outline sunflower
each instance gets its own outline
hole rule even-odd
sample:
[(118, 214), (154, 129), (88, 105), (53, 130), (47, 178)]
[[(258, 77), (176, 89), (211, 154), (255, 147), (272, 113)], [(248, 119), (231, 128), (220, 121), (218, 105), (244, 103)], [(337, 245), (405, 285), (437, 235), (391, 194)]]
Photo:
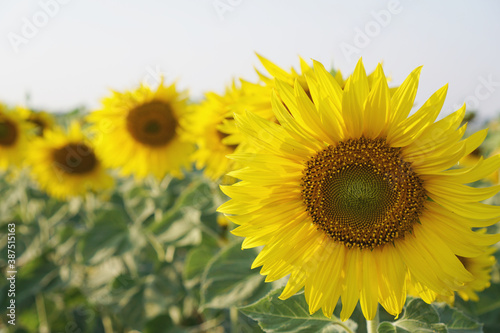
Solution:
[(31, 128), (30, 124), (26, 123), (19, 115), (19, 107), (9, 111), (5, 105), (0, 104), (0, 170), (4, 170), (11, 166), (20, 166), (25, 156), (25, 153), (30, 135), (29, 133)]
[(494, 247), (490, 247), (480, 255), (472, 258), (463, 257), (457, 256), (467, 270), (474, 276), (474, 280), (466, 284), (458, 290), (457, 293), (463, 300), (467, 301), (469, 300), (478, 301), (479, 299), (477, 292), (482, 291), (490, 286), (491, 274), (492, 269), (496, 261), (493, 255), (497, 249)]
[(100, 157), (96, 153), (91, 144), (83, 134), (78, 124), (75, 122), (71, 124), (67, 135), (60, 130), (48, 130), (44, 132), (44, 136), (35, 138), (31, 144), (28, 153), (27, 160), (31, 168), (32, 178), (37, 181), (40, 187), (50, 195), (63, 200), (71, 197), (84, 195), (88, 190), (99, 191), (113, 186), (113, 181), (102, 165)]
[(35, 129), (36, 136), (43, 136), (45, 130), (49, 130), (54, 128), (55, 124), (55, 120), (53, 116), (47, 112), (41, 111), (33, 111), (26, 108), (19, 108), (19, 112), (22, 118), (26, 121), (34, 125)]
[(342, 89), (332, 75), (318, 62), (313, 63), (314, 76), (307, 76), (310, 96), (299, 83), (292, 86), (276, 78), (277, 93), (272, 96), (272, 108), (279, 124), (261, 118), (250, 112), (235, 117), (238, 126), (243, 134), (257, 146), (257, 153), (231, 155), (245, 167), (228, 174), (242, 181), (230, 186), (222, 186), (222, 191), (233, 199), (218, 207), (238, 226), (232, 233), (245, 238), (242, 248), (264, 246), (251, 267), (261, 267), (261, 273), (271, 282), (289, 275), (287, 284), (280, 297), (285, 300), (303, 288), (311, 314), (321, 309), (327, 317), (331, 316), (340, 297), (342, 303), (341, 320), (348, 320), (359, 300), (364, 315), (368, 320), (374, 318), (379, 302), (390, 314), (399, 315), (407, 295), (406, 274), (426, 288), (442, 295), (449, 295), (474, 278), (457, 256), (472, 258), (481, 254), (483, 247), (495, 243), (500, 237), (475, 233), (471, 228), (491, 225), (500, 219), (500, 208), (478, 202), (496, 194), (500, 187), (474, 188), (464, 185), (482, 178), (500, 166), (500, 156), (494, 156), (480, 161), (472, 167), (451, 169), (462, 158), (478, 147), (486, 135), (485, 129), (462, 140), (466, 126), (458, 127), (464, 114), (464, 107), (441, 120), (435, 122), (444, 102), (447, 86), (438, 90), (413, 114), (409, 116), (415, 99), (421, 67), (414, 70), (391, 97), (385, 75), (380, 64), (375, 70), (371, 88), (361, 60)]
[(225, 94), (221, 95), (211, 92), (207, 93), (204, 100), (198, 105), (194, 107), (194, 112), (189, 116), (190, 120), (190, 132), (194, 142), (197, 144), (197, 149), (193, 155), (193, 158), (196, 162), (196, 167), (199, 169), (205, 168), (204, 172), (207, 177), (213, 180), (217, 180), (233, 169), (234, 165), (233, 161), (227, 158), (226, 155), (233, 153), (241, 142), (240, 136), (234, 125), (233, 112), (232, 108), (244, 92), (234, 84), (226, 89)]
[(190, 168), (190, 155), (194, 149), (192, 143), (188, 143), (185, 139), (184, 127), (187, 110), (185, 92), (177, 92), (175, 84), (166, 87), (162, 81), (155, 92), (143, 84), (136, 90), (122, 93), (114, 92), (112, 96), (104, 99), (102, 109), (91, 113), (88, 117), (94, 137), (97, 152), (103, 157), (103, 163), (107, 166), (113, 168), (121, 168), (121, 175), (128, 175), (133, 174), (139, 178), (143, 178), (151, 174), (160, 179), (169, 173), (177, 177), (182, 177), (181, 167)]

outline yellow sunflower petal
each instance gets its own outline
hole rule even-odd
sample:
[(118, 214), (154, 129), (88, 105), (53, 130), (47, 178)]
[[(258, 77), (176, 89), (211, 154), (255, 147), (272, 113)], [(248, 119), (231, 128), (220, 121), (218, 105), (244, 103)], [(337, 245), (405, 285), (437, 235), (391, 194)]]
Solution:
[(391, 127), (396, 126), (402, 121), (407, 118), (413, 105), (416, 95), (419, 79), (420, 74), (422, 67), (417, 67), (419, 68), (415, 69), (399, 87), (396, 91), (392, 97), (391, 102), (392, 107), (393, 111), (390, 118)]
[[(369, 137), (377, 137), (380, 133), (384, 133), (390, 108), (391, 107), (390, 102), (389, 88), (385, 76), (379, 78), (375, 83), (367, 98), (364, 113), (364, 132)], [(376, 72), (382, 70), (380, 65), (379, 65)]]
[(387, 140), (394, 146), (406, 146), (410, 143), (431, 124), (435, 121), (444, 103), (448, 87), (448, 85), (445, 85), (431, 96), (421, 108), (414, 114), (402, 122), (400, 126), (396, 126), (392, 127), (388, 134)]

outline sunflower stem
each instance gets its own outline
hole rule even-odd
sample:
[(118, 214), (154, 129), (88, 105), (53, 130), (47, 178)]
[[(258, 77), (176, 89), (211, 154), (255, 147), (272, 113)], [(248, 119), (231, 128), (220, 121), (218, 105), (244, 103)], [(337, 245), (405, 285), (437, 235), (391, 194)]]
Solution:
[(113, 324), (111, 319), (109, 315), (108, 314), (104, 314), (102, 317), (102, 322), (104, 330), (105, 333), (112, 333), (114, 332), (113, 328)]
[(50, 333), (45, 305), (44, 298), (42, 294), (38, 293), (35, 298), (39, 321), (39, 332), (42, 333)]
[(373, 320), (367, 320), (367, 332), (370, 333), (376, 333), (379, 323), (379, 315), (378, 306), (377, 309), (375, 317)]
[(231, 332), (238, 332), (238, 309), (234, 306), (230, 308), (230, 318), (231, 328)]

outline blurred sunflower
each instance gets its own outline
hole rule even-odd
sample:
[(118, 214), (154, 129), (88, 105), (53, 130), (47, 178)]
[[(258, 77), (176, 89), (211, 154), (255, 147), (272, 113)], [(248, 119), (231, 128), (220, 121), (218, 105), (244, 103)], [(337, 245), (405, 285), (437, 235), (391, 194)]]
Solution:
[(477, 292), (482, 291), (490, 286), (491, 274), (492, 269), (495, 264), (495, 257), (492, 255), (498, 250), (494, 247), (490, 247), (480, 255), (472, 258), (462, 257), (458, 257), (464, 266), (473, 276), (474, 280), (466, 284), (459, 289), (457, 293), (463, 300), (467, 301), (469, 300), (478, 301), (479, 299)]
[(211, 92), (206, 94), (204, 99), (201, 103), (194, 107), (194, 111), (189, 117), (189, 127), (192, 139), (197, 145), (197, 149), (193, 155), (197, 168), (201, 169), (205, 168), (204, 172), (207, 177), (213, 180), (217, 180), (233, 169), (234, 162), (226, 157), (226, 155), (233, 153), (241, 142), (240, 136), (234, 125), (233, 112), (232, 108), (244, 92), (233, 84), (231, 87), (227, 88), (225, 94), (221, 95)]
[[(259, 78), (259, 82), (253, 83), (245, 80), (241, 80), (243, 93), (240, 99), (238, 99), (233, 107), (234, 111), (238, 113), (242, 113), (249, 111), (265, 119), (277, 122), (271, 106), (271, 97), (275, 87), (274, 77), (288, 84), (293, 88), (295, 83), (300, 84), (306, 93), (309, 94), (309, 90), (307, 81), (307, 77), (314, 77), (314, 72), (310, 66), (299, 56), (301, 72), (297, 72), (293, 67), (288, 72), (275, 64), (261, 55), (256, 54), (265, 69), (272, 77), (270, 77), (256, 69)], [(341, 75), (339, 71), (340, 79)]]
[(88, 191), (99, 191), (113, 186), (113, 179), (107, 173), (102, 165), (101, 160), (94, 150), (91, 144), (83, 134), (78, 124), (75, 122), (71, 124), (68, 134), (63, 133), (61, 130), (47, 130), (43, 137), (35, 138), (31, 144), (28, 152), (27, 161), (31, 168), (31, 172), (33, 179), (37, 181), (40, 187), (50, 195), (63, 200), (71, 197), (84, 195)]
[(46, 112), (42, 111), (33, 111), (26, 108), (19, 108), (19, 112), (22, 118), (26, 121), (33, 124), (35, 128), (35, 134), (38, 136), (43, 136), (45, 130), (53, 129), (55, 125), (55, 121), (54, 117), (50, 114)]
[(375, 71), (371, 88), (361, 60), (342, 88), (335, 79), (320, 63), (314, 62), (314, 76), (307, 76), (309, 95), (296, 80), (293, 86), (276, 78), (277, 93), (272, 97), (272, 109), (280, 125), (259, 117), (250, 112), (235, 117), (239, 130), (260, 149), (255, 154), (233, 154), (232, 158), (241, 163), (245, 168), (228, 173), (242, 182), (220, 188), (232, 199), (218, 208), (239, 226), (232, 233), (245, 238), (242, 248), (264, 246), (251, 267), (262, 266), (261, 274), (267, 275), (266, 282), (290, 276), (281, 298), (288, 298), (304, 287), (311, 314), (321, 308), (327, 317), (331, 316), (340, 297), (342, 301), (341, 320), (347, 320), (359, 301), (365, 318), (373, 320), (379, 302), (390, 314), (399, 315), (405, 302), (407, 273), (425, 288), (449, 297), (464, 284), (474, 279), (458, 257), (473, 258), (481, 254), (483, 248), (499, 240), (499, 235), (485, 235), (473, 232), (471, 228), (491, 225), (500, 219), (500, 208), (478, 202), (497, 194), (499, 187), (475, 188), (463, 185), (484, 177), (500, 166), (500, 155), (479, 161), (474, 167), (448, 170), (462, 158), (478, 147), (486, 135), (485, 129), (462, 140), (466, 126), (458, 128), (464, 114), (463, 108), (436, 122), (447, 92), (447, 85), (435, 92), (418, 111), (409, 116), (417, 91), (420, 68), (415, 69), (391, 97), (387, 81), (380, 64)]
[(11, 166), (19, 166), (23, 161), (28, 143), (29, 133), (31, 126), (19, 116), (19, 107), (9, 111), (6, 106), (0, 104), (0, 170), (4, 170)]
[(175, 84), (166, 87), (162, 81), (155, 92), (144, 84), (135, 90), (122, 93), (114, 92), (112, 96), (104, 99), (102, 109), (91, 113), (88, 117), (94, 137), (96, 149), (103, 158), (105, 165), (112, 168), (121, 168), (121, 175), (128, 175), (133, 174), (138, 178), (143, 178), (151, 174), (160, 180), (167, 174), (171, 174), (176, 177), (182, 177), (181, 167), (188, 169), (190, 165), (190, 156), (194, 149), (193, 145), (185, 140), (184, 128), (187, 111), (185, 92), (177, 92)]

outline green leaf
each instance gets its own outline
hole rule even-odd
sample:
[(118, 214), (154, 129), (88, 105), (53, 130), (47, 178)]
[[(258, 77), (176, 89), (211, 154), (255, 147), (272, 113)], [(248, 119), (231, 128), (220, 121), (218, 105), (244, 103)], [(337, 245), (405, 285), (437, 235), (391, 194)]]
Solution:
[(440, 322), (445, 324), (449, 333), (458, 333), (463, 332), (472, 333), (476, 333), (482, 332), (482, 324), (479, 323), (459, 310), (451, 307), (445, 303), (437, 303), (432, 305), (436, 308), (440, 318)]
[[(477, 302), (471, 301), (465, 301), (458, 297), (455, 299), (455, 307), (459, 308), (467, 313), (470, 313), (477, 317), (480, 323), (484, 324), (483, 328), (485, 332), (500, 332), (500, 283), (494, 283), (495, 278), (494, 275), (496, 270), (498, 273), (498, 263), (500, 258), (497, 257), (497, 267), (494, 268), (491, 286), (483, 291), (478, 293), (479, 300)], [(500, 254), (498, 250), (495, 255)]]
[[(479, 302), (468, 302), (475, 305), (475, 313), (479, 315), (486, 314), (490, 312), (495, 312), (498, 314), (498, 318), (500, 318), (500, 283), (492, 283), (490, 287), (484, 291), (478, 294), (479, 298)], [(500, 255), (500, 250), (496, 252)]]
[(112, 256), (122, 254), (132, 246), (129, 237), (129, 229), (126, 218), (121, 210), (107, 210), (101, 212), (96, 218), (94, 225), (81, 240), (81, 253), (86, 263), (94, 264), (98, 263)]
[(131, 220), (138, 224), (142, 224), (148, 217), (152, 216), (155, 210), (155, 203), (154, 201), (143, 187), (134, 187), (131, 191), (124, 193), (123, 199), (124, 201), (124, 205), (126, 208)]
[[(198, 244), (201, 242), (202, 234), (199, 227), (200, 223), (200, 212), (194, 209), (186, 207), (171, 214), (166, 214), (164, 218), (161, 222), (162, 228), (161, 232), (157, 229), (153, 229), (153, 232), (159, 241), (165, 245), (185, 246)], [(160, 224), (156, 224), (157, 227)]]
[(439, 316), (435, 309), (420, 299), (412, 299), (406, 308), (405, 313), (403, 317), (400, 321), (406, 320), (417, 321), (421, 321), (429, 323), (439, 323)]
[(191, 288), (198, 284), (204, 271), (207, 264), (215, 254), (217, 250), (217, 248), (204, 245), (203, 246), (197, 247), (190, 250), (186, 258), (184, 270), (183, 275), (184, 282), (187, 288)]
[(410, 333), (408, 332), (415, 333), (443, 333), (448, 332), (444, 324), (433, 324), (426, 326), (421, 326), (417, 323), (412, 323), (410, 320), (405, 327), (401, 327), (395, 326), (388, 322), (384, 322), (379, 325), (377, 332), (380, 333)]
[(117, 311), (119, 314), (120, 321), (132, 328), (137, 329), (142, 329), (146, 316), (144, 300), (145, 285), (139, 283), (133, 285), (130, 289), (126, 290), (121, 297), (120, 301), (118, 303)]
[(164, 314), (169, 307), (180, 302), (185, 296), (185, 294), (178, 275), (175, 271), (174, 267), (168, 264), (164, 264), (161, 268), (153, 273), (142, 276), (133, 276), (129, 274), (121, 274), (114, 279), (107, 290), (107, 296), (110, 296), (111, 305), (120, 322), (124, 323), (129, 327), (136, 329), (141, 330), (147, 321)]
[(394, 322), (384, 322), (379, 325), (378, 330), (379, 333), (428, 332), (437, 332), (460, 333), (458, 332), (477, 333), (482, 332), (482, 325), (476, 321), (469, 317), (459, 310), (452, 308), (448, 305), (443, 303), (426, 304), (423, 300), (415, 298), (408, 301), (405, 308), (405, 312), (402, 318)]
[(234, 306), (240, 306), (252, 303), (264, 296), (273, 288), (273, 284), (264, 282), (264, 277), (259, 274), (258, 269), (251, 270), (251, 265), (256, 256), (256, 251), (252, 249), (248, 250), (241, 250), (241, 240), (223, 248), (219, 252), (208, 264), (202, 277), (201, 292), (201, 299), (202, 307), (215, 308), (228, 308)]
[(163, 314), (152, 319), (146, 324), (143, 333), (183, 333), (187, 331), (182, 329), (175, 326), (172, 320), (169, 315)]
[(265, 297), (253, 304), (239, 309), (241, 312), (258, 322), (260, 327), (266, 332), (274, 333), (289, 332), (318, 332), (322, 333), (331, 332), (346, 332), (345, 327), (352, 331), (356, 330), (357, 324), (351, 320), (342, 323), (337, 317), (327, 318), (320, 311), (310, 315), (308, 305), (302, 292), (295, 295), (285, 300), (281, 300), (278, 298), (284, 288), (280, 288), (271, 292)]
[(6, 278), (13, 278), (15, 282), (15, 296), (16, 308), (21, 309), (30, 307), (34, 303), (36, 294), (43, 292), (48, 292), (54, 289), (60, 288), (62, 284), (59, 274), (59, 267), (50, 260), (51, 253), (47, 252), (31, 260), (22, 266), (16, 267), (17, 273), (6, 273), (5, 277), (2, 273), (2, 286), (0, 289), (0, 313), (6, 313), (11, 297), (8, 297), (10, 286), (10, 281)]

